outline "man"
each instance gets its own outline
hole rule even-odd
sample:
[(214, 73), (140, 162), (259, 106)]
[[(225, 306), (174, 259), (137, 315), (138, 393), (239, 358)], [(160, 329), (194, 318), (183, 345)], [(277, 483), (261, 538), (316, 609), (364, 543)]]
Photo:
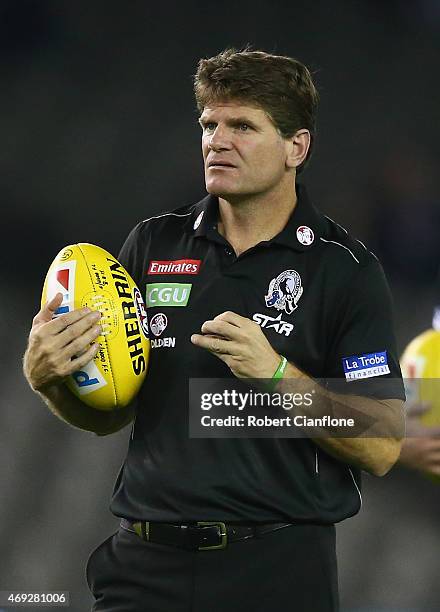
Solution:
[[(418, 471), (426, 476), (432, 477), (437, 481), (440, 477), (440, 426), (428, 426), (424, 425), (420, 417), (434, 408), (429, 404), (422, 404), (414, 402), (406, 405), (406, 437), (402, 445), (401, 453), (399, 459), (399, 463), (411, 469)], [(435, 306), (432, 321), (432, 327), (435, 331), (440, 332), (440, 306)], [(436, 282), (437, 304), (440, 300), (438, 296), (440, 292), (440, 276), (439, 275)]]
[[(74, 312), (51, 321), (61, 295), (44, 307), (34, 320), (24, 367), (29, 382), (57, 415), (73, 425), (103, 435), (119, 430), (136, 416), (127, 458), (116, 483), (111, 510), (122, 519), (120, 530), (94, 551), (88, 563), (87, 578), (96, 600), (94, 610), (199, 612), (288, 610), (322, 612), (338, 610), (334, 523), (356, 513), (360, 506), (360, 468), (381, 476), (390, 469), (400, 453), (399, 429), (403, 394), (393, 337), (388, 290), (378, 260), (342, 229), (315, 209), (296, 179), (311, 155), (318, 96), (308, 69), (295, 59), (258, 52), (228, 50), (199, 64), (194, 88), (200, 116), (207, 197), (200, 202), (144, 221), (133, 229), (119, 256), (146, 295), (153, 349), (149, 373), (134, 408), (109, 414), (86, 409), (63, 387), (62, 378), (87, 362), (97, 349), (87, 347), (100, 333), (94, 313)], [(191, 378), (206, 379), (232, 377), (270, 380), (272, 389), (317, 391), (312, 414), (355, 412), (383, 425), (377, 437), (347, 438), (316, 434), (316, 438), (192, 438), (188, 436), (188, 382)], [(157, 285), (185, 289), (189, 298), (179, 307), (158, 297)], [(344, 377), (342, 393), (335, 393), (330, 379)], [(380, 360), (381, 367), (370, 367), (370, 360)], [(329, 379), (319, 386), (314, 378)]]

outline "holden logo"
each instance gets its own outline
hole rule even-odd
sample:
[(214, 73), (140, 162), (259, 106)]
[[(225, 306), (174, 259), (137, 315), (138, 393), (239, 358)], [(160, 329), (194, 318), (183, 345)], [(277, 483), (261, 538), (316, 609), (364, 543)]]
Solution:
[(162, 313), (156, 313), (152, 318), (150, 322), (150, 328), (153, 334), (158, 337), (163, 333), (167, 326), (168, 322), (167, 316)]

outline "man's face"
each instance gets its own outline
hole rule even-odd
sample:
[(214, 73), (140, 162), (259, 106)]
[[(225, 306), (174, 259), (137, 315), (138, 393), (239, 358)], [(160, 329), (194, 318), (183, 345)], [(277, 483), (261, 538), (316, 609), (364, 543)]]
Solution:
[(205, 107), (199, 121), (202, 127), (202, 150), (204, 162), (206, 188), (209, 193), (220, 197), (249, 196), (266, 193), (278, 185), (287, 174), (286, 160), (289, 143), (281, 136), (268, 116), (263, 110), (237, 102), (219, 102)]

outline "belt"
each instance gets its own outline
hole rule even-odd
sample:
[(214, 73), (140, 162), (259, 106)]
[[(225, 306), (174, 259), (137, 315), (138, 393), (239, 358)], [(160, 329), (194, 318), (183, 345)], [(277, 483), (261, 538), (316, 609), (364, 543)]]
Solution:
[(181, 524), (174, 524), (151, 522), (131, 522), (123, 518), (120, 524), (122, 529), (135, 533), (145, 541), (172, 546), (189, 550), (216, 550), (226, 548), (228, 543), (245, 540), (256, 537), (261, 537), (268, 533), (284, 528), (292, 526), (292, 523), (276, 523), (245, 525), (234, 525), (211, 521), (199, 521), (195, 523)]

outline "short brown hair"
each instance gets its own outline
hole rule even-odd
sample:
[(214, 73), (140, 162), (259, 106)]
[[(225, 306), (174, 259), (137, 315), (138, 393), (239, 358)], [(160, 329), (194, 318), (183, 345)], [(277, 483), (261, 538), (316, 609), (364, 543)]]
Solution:
[(310, 72), (304, 64), (291, 57), (274, 55), (261, 51), (253, 51), (248, 48), (241, 51), (229, 48), (213, 57), (200, 60), (194, 80), (194, 89), (197, 106), (200, 113), (209, 103), (221, 101), (234, 100), (255, 105), (267, 113), (275, 126), (284, 138), (292, 137), (297, 130), (304, 128), (310, 131), (311, 141), (307, 157), (297, 169), (297, 173), (301, 172), (311, 155), (316, 133), (316, 115), (319, 97)]

